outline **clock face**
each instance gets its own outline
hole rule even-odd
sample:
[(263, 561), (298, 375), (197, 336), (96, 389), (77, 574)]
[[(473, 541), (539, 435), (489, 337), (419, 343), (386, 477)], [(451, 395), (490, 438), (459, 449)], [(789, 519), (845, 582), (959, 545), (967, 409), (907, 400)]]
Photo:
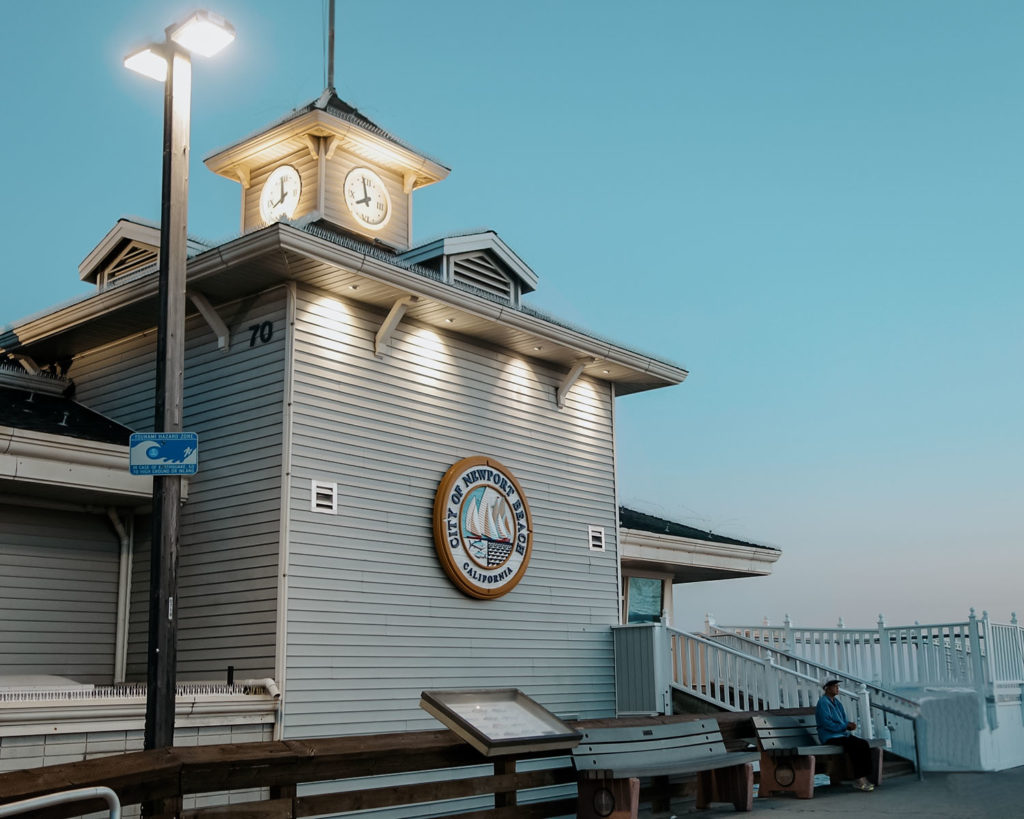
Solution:
[(376, 230), (383, 228), (387, 223), (391, 214), (391, 203), (387, 188), (379, 176), (367, 168), (358, 167), (351, 170), (346, 177), (344, 185), (345, 202), (354, 218), (365, 227)]
[(275, 169), (269, 176), (262, 189), (260, 197), (260, 214), (265, 223), (270, 224), (285, 218), (290, 218), (296, 211), (301, 191), (301, 181), (298, 171), (291, 165), (282, 165)]

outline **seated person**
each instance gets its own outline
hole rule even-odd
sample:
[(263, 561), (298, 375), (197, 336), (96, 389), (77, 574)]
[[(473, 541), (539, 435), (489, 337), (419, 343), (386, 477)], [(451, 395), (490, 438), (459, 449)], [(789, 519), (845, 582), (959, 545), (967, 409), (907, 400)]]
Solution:
[(823, 744), (834, 744), (842, 746), (852, 765), (855, 778), (854, 787), (859, 790), (870, 791), (875, 788), (868, 778), (872, 769), (870, 744), (864, 740), (849, 733), (857, 728), (856, 723), (848, 721), (843, 705), (838, 698), (840, 680), (830, 679), (823, 684), (824, 693), (820, 698), (816, 707), (816, 719), (819, 741)]

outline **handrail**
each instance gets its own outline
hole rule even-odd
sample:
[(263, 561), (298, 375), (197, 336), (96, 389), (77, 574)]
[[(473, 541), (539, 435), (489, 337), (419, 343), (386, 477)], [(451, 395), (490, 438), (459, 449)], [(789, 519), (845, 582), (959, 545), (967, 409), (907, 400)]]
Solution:
[[(717, 642), (719, 638), (735, 640), (748, 647), (746, 654), (756, 656), (762, 660), (771, 659), (783, 672), (800, 674), (820, 685), (823, 679), (832, 677), (865, 687), (871, 695), (872, 706), (897, 715), (912, 719), (920, 714), (920, 706), (914, 700), (898, 695), (867, 680), (840, 669), (781, 651), (774, 652), (762, 643), (736, 634), (723, 632), (711, 636), (712, 641)], [(817, 676), (799, 671), (800, 664), (810, 667), (818, 672)], [(790, 669), (786, 667), (787, 661), (798, 667)]]
[(71, 802), (98, 799), (104, 799), (108, 805), (110, 819), (120, 819), (121, 813), (121, 804), (117, 795), (112, 789), (102, 786), (97, 786), (43, 795), (0, 806), (0, 819), (12, 816), (29, 811), (37, 810)]
[(823, 628), (801, 628), (793, 625), (787, 616), (784, 626), (717, 626), (708, 617), (706, 633), (733, 633), (758, 643), (818, 662), (864, 679), (871, 679), (884, 687), (896, 685), (968, 685), (976, 688), (998, 684), (1024, 682), (1024, 631), (1014, 617), (1010, 624), (993, 623), (985, 611), (979, 619), (972, 608), (968, 621), (946, 623), (888, 626), (880, 615), (877, 629)]

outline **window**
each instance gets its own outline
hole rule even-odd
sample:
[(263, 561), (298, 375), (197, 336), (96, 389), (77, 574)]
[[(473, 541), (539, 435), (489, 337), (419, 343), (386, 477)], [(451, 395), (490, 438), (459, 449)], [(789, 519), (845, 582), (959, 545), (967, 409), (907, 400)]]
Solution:
[(626, 623), (639, 623), (656, 622), (661, 619), (663, 608), (663, 581), (657, 578), (635, 577), (630, 576), (625, 578), (627, 585), (627, 614)]

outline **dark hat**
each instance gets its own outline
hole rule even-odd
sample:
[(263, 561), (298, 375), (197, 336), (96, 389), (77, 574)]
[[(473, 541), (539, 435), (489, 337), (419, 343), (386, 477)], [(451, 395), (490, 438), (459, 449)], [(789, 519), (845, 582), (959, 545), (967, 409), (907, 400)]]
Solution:
[(824, 682), (822, 688), (826, 688), (831, 685), (835, 684), (838, 685), (842, 682), (838, 679), (829, 679)]

